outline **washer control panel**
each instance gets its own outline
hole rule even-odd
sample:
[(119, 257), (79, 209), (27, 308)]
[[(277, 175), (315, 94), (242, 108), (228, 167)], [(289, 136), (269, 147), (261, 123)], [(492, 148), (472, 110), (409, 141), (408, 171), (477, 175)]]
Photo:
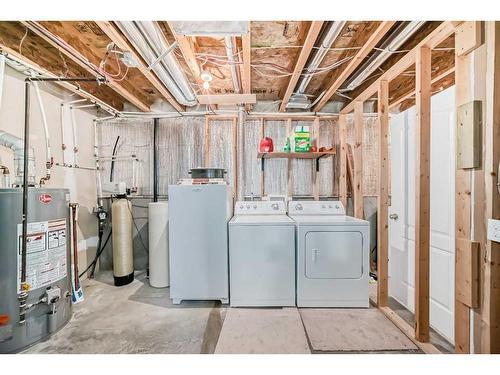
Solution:
[(290, 201), (288, 205), (288, 209), (289, 215), (345, 215), (345, 209), (343, 205), (340, 201)]
[(234, 213), (236, 215), (264, 215), (268, 214), (275, 215), (282, 215), (286, 214), (286, 207), (285, 202), (281, 201), (236, 201)]

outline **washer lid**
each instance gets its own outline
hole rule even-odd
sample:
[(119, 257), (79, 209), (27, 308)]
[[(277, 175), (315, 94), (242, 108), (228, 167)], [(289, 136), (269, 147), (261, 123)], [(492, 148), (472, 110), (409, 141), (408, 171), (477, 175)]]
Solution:
[(370, 222), (363, 220), (349, 216), (343, 215), (296, 215), (290, 216), (297, 224), (308, 225), (364, 225), (368, 226)]
[(244, 225), (259, 225), (263, 224), (268, 225), (294, 225), (294, 221), (286, 215), (235, 215), (231, 220), (229, 224)]

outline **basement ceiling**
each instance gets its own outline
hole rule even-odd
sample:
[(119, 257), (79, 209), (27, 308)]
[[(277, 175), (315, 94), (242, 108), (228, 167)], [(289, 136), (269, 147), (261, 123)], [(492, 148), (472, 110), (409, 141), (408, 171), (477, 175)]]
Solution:
[[(102, 22), (77, 21), (41, 21), (38, 26), (57, 38), (62, 43), (62, 47), (36, 32), (29, 22), (0, 22), (0, 49), (56, 76), (89, 76), (89, 70), (85, 69), (81, 62), (73, 61), (66, 48), (79, 54), (91, 64), (105, 72), (112, 85), (98, 85), (91, 83), (81, 83), (81, 88), (116, 109), (122, 110), (126, 101), (146, 111), (158, 99), (168, 100), (141, 70), (135, 67), (127, 67), (118, 57), (121, 52), (102, 28)], [(234, 56), (239, 73), (242, 77), (246, 65), (250, 70), (251, 83), (250, 92), (256, 94), (258, 100), (282, 101), (312, 23), (308, 21), (284, 21), (249, 21), (250, 35), (250, 65), (243, 60), (243, 45), (241, 36), (235, 38), (237, 52)], [(223, 36), (178, 36), (171, 30), (167, 21), (158, 21), (160, 28), (169, 44), (180, 42), (172, 51), (196, 95), (234, 93), (234, 86), (226, 50), (226, 41)], [(332, 85), (349, 63), (380, 25), (380, 21), (348, 21), (319, 66), (320, 70), (339, 62), (346, 61), (333, 69), (314, 73), (305, 93), (313, 101)], [(397, 52), (392, 54), (362, 85), (344, 95), (333, 95), (330, 99), (345, 105), (358, 95), (386, 70), (404, 56), (405, 51), (410, 50), (442, 22), (426, 22)], [(433, 90), (438, 91), (448, 87), (454, 83), (454, 41), (452, 36), (432, 52), (433, 76)], [(390, 82), (390, 102), (397, 102), (401, 109), (413, 104), (411, 94), (414, 89), (414, 67)], [(208, 71), (213, 78), (208, 90), (203, 89), (200, 71)], [(115, 35), (125, 37), (117, 30)], [(318, 39), (314, 48), (318, 46)]]

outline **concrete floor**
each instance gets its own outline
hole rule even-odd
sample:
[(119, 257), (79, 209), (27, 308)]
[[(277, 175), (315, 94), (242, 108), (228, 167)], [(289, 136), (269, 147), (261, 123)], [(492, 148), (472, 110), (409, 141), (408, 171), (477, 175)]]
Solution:
[[(106, 271), (97, 275), (96, 279), (83, 281), (85, 301), (73, 307), (73, 317), (66, 326), (46, 340), (30, 347), (22, 353), (85, 353), (89, 354), (140, 353), (176, 353), (183, 354), (214, 353), (228, 308), (217, 302), (184, 302), (180, 305), (172, 305), (168, 288), (158, 289), (150, 287), (145, 272), (136, 272), (136, 279), (131, 284), (119, 288), (114, 287), (111, 272)], [(307, 338), (310, 353), (325, 353), (313, 350), (305, 328), (301, 326)], [(417, 353), (421, 351), (390, 351), (390, 353)], [(375, 351), (375, 353), (382, 353), (385, 351)]]

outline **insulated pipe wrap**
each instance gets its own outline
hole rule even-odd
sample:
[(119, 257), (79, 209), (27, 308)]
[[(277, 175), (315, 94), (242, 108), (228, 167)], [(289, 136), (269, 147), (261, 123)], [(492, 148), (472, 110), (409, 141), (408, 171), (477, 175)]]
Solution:
[(133, 280), (133, 274), (134, 270), (133, 263), (133, 241), (132, 230), (133, 226), (132, 215), (132, 209), (130, 201), (124, 198), (121, 198), (114, 201), (112, 205), (112, 221), (113, 261), (113, 273), (116, 286), (125, 285), (129, 283)]
[(169, 286), (169, 253), (168, 230), (168, 202), (153, 202), (148, 205), (149, 210), (148, 214), (149, 236), (149, 280), (152, 287), (160, 288)]

